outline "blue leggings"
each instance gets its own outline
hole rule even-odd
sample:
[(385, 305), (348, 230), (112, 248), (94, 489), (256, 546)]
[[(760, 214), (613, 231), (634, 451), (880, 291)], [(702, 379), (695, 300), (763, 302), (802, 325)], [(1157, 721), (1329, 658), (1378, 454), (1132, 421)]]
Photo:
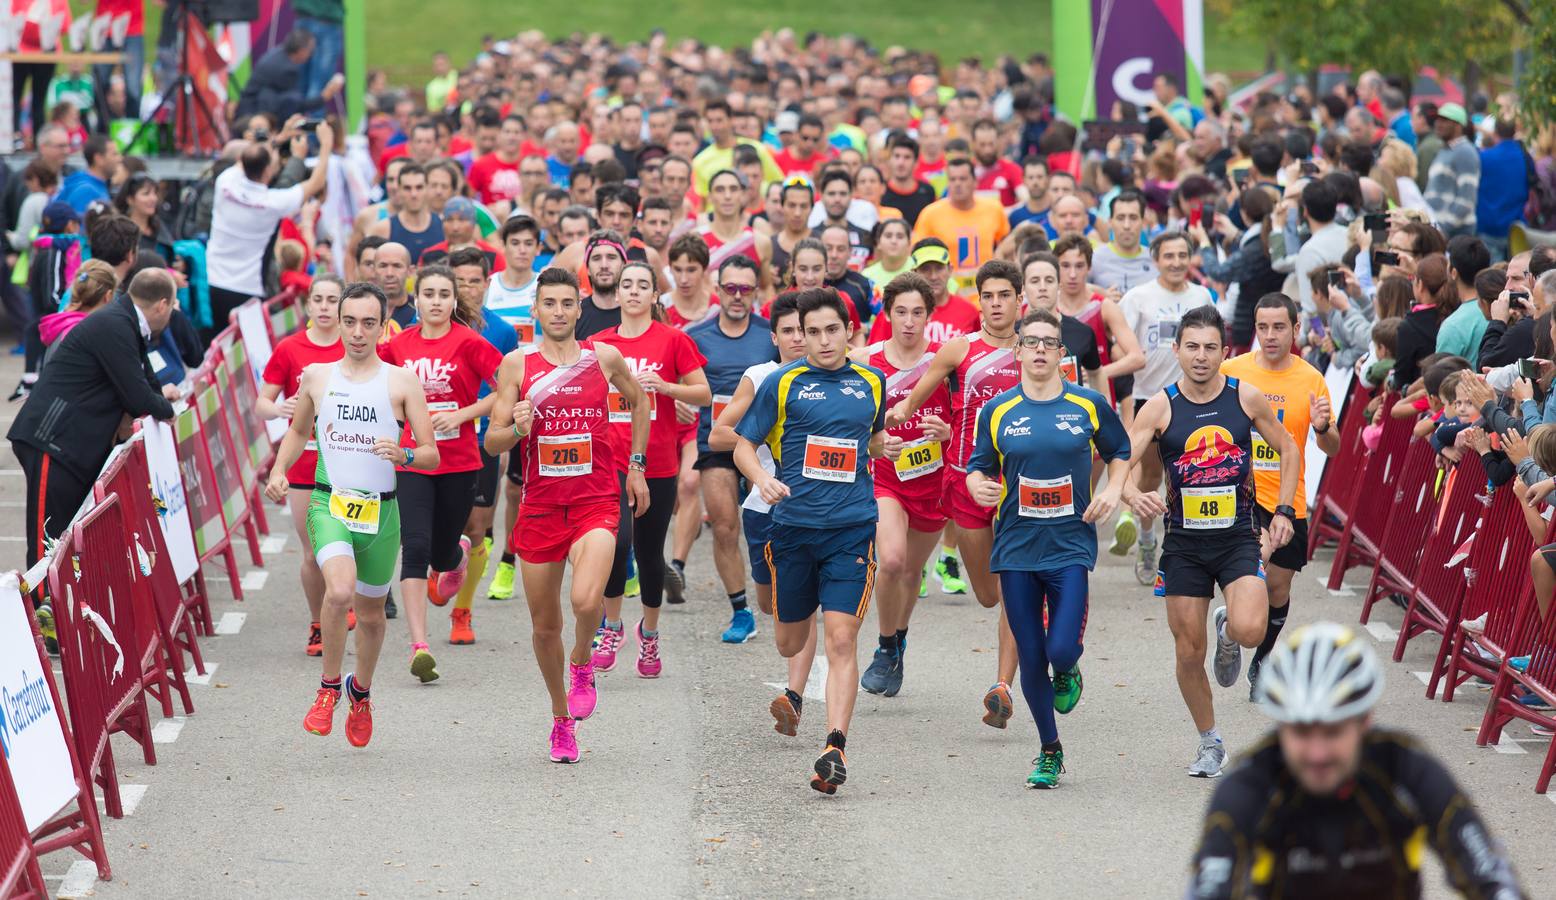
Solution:
[[(1036, 722), (1042, 742), (1047, 745), (1059, 740), (1054, 707), (1054, 692), (1050, 672), (1065, 672), (1075, 667), (1083, 651), (1083, 638), (1088, 611), (1088, 569), (1077, 563), (1054, 572), (1005, 571), (999, 574), (1006, 612), (1017, 648), (1022, 692)], [(1048, 612), (1047, 628), (1044, 623), (1045, 600)]]

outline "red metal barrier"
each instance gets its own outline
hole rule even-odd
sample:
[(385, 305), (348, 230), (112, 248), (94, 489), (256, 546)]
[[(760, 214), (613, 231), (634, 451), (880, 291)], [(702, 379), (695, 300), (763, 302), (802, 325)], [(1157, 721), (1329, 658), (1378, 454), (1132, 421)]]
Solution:
[[(175, 417), (174, 428), (180, 470), (190, 514), (198, 558), (202, 564), (220, 555), (225, 566), (233, 596), (241, 600), (243, 596), (236, 558), (231, 546), (231, 540), (198, 409), (192, 404)], [(203, 574), (196, 577), (203, 582)]]
[[(1414, 420), (1389, 418), (1384, 422), (1378, 446), (1366, 455), (1358, 476), (1338, 542), (1327, 586), (1331, 591), (1342, 588), (1345, 571), (1354, 566), (1375, 564), (1377, 552), (1392, 504), (1375, 500), (1381, 494), (1385, 496), (1397, 475), (1410, 441)], [(1382, 400), (1385, 408), (1394, 402), (1398, 395), (1390, 393)]]
[[(1499, 662), (1510, 655), (1524, 652), (1517, 644), (1517, 608), (1520, 597), (1529, 588), (1528, 560), (1535, 546), (1510, 483), (1498, 488), (1478, 530), (1465, 571), (1466, 588), (1459, 614), (1448, 620), (1445, 641), (1451, 639), (1443, 701), (1452, 702), (1456, 687), (1472, 677), (1495, 679)], [(1472, 631), (1464, 625), (1485, 616), (1484, 630)], [(1487, 660), (1477, 648), (1498, 661)]]
[(48, 898), (48, 892), (43, 879), (13, 780), (3, 755), (0, 755), (0, 898)]
[[(1448, 622), (1457, 621), (1465, 587), (1463, 561), (1449, 565), (1462, 545), (1476, 530), (1488, 506), (1485, 471), (1478, 455), (1468, 454), (1445, 477), (1442, 502), (1438, 505), (1435, 524), (1429, 530), (1394, 650), (1395, 661), (1401, 660), (1408, 641), (1424, 633), (1444, 634)], [(1426, 695), (1435, 699), (1438, 681), (1445, 672), (1448, 644), (1441, 642)]]
[(1371, 397), (1370, 391), (1357, 380), (1340, 413), (1340, 449), (1325, 467), (1312, 507), (1307, 555), (1310, 560), (1319, 546), (1339, 539), (1350, 510), (1353, 496), (1358, 486), (1354, 474), (1360, 471), (1364, 459), (1365, 447), (1362, 440), (1363, 430), (1368, 423), (1365, 409)]
[(1373, 605), (1385, 596), (1393, 595), (1410, 596), (1425, 543), (1421, 537), (1430, 533), (1431, 519), (1437, 508), (1435, 453), (1427, 439), (1412, 439), (1408, 446), (1397, 477), (1392, 480), (1394, 489), (1393, 500), (1379, 546), (1376, 562), (1363, 603), (1360, 624), (1367, 625)]
[(179, 693), (186, 715), (195, 711), (184, 673), (183, 652), (187, 650), (195, 660), (201, 659), (183, 588), (175, 580), (151, 492), (144, 441), (137, 440), (130, 442), (94, 484), (94, 495), (100, 504), (112, 495), (119, 497), (127, 527), (124, 539), (132, 556), (137, 625), (142, 634), (137, 637), (143, 652), (144, 683), (148, 691), (160, 702), (163, 716), (173, 716), (172, 691)]
[(216, 359), (212, 370), (202, 371), (195, 381), (196, 386), (192, 403), (199, 412), (202, 432), (220, 498), (229, 538), (242, 526), (253, 566), (263, 566), (256, 524), (253, 517), (249, 488), (258, 479), (245, 451), (239, 452), (239, 443), (229, 432), (227, 417), (217, 384), (220, 374), (220, 360)]
[[(1496, 681), (1492, 689), (1477, 741), (1479, 745), (1500, 742), (1502, 728), (1513, 719), (1518, 718), (1550, 728), (1556, 728), (1556, 714), (1537, 711), (1517, 702), (1513, 688), (1520, 686), (1540, 697), (1545, 703), (1556, 706), (1556, 606), (1541, 617), (1532, 588), (1522, 598), (1519, 613), (1521, 626), (1528, 634), (1528, 662), (1523, 670), (1515, 669), (1505, 661), (1499, 668)], [(1537, 779), (1536, 793), (1546, 793), (1556, 769), (1556, 742), (1552, 742)]]
[(248, 494), (247, 501), (258, 529), (263, 534), (270, 534), (262, 494), (262, 474), (267, 472), (275, 455), (264, 422), (257, 414), (256, 407), (258, 396), (243, 344), (235, 329), (228, 329), (215, 341), (219, 351), (214, 370), (214, 382), (236, 454), (239, 458)]

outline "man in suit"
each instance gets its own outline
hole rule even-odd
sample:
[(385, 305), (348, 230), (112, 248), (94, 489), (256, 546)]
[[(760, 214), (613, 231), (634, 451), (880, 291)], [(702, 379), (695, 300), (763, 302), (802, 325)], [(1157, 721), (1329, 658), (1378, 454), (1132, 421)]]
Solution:
[(7, 434), (26, 477), (26, 558), (29, 568), (43, 555), (44, 540), (57, 538), (71, 522), (115, 444), (123, 417), (151, 416), (170, 420), (174, 414), (170, 400), (178, 397), (177, 387), (160, 388), (146, 356), (152, 335), (165, 328), (177, 305), (175, 283), (165, 270), (148, 270), (136, 274), (127, 293), (82, 321), (60, 343)]

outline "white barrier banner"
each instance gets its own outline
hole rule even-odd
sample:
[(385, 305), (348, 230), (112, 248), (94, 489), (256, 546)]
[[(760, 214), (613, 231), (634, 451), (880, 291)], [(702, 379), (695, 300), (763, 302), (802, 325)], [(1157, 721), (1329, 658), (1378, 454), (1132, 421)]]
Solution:
[(78, 792), (62, 722), (64, 711), (56, 707), (29, 624), (30, 602), (20, 594), (15, 573), (0, 574), (0, 659), (5, 661), (0, 667), (0, 743), (20, 800), (21, 809), (29, 832), (39, 828), (77, 798)]
[[(237, 321), (256, 388), (261, 390), (264, 384), (262, 373), (273, 352), (265, 320), (266, 314), (262, 303), (246, 303), (238, 308)], [(266, 421), (267, 434), (272, 442), (277, 442), (283, 437), (290, 424), (284, 418), (274, 418)]]
[(158, 504), (159, 520), (177, 581), (182, 585), (197, 572), (199, 564), (185, 490), (182, 483), (175, 439), (170, 424), (147, 417), (141, 420), (141, 436), (145, 443), (152, 493)]

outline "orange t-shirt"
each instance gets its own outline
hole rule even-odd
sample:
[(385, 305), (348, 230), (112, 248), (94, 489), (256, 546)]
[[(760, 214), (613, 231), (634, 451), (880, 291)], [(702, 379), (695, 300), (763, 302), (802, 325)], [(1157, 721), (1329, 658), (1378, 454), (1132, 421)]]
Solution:
[(985, 261), (995, 258), (995, 247), (1009, 232), (1010, 228), (1004, 209), (995, 198), (977, 197), (971, 210), (959, 210), (947, 199), (938, 200), (925, 207), (916, 220), (913, 237), (915, 241), (932, 236), (943, 241), (949, 249), (953, 274), (969, 278)]
[[(1221, 369), (1223, 374), (1245, 381), (1259, 389), (1269, 401), (1286, 429), (1298, 446), (1299, 458), (1297, 491), (1293, 505), (1299, 518), (1306, 518), (1305, 454), (1311, 417), (1311, 397), (1330, 398), (1330, 392), (1322, 373), (1299, 357), (1291, 355), (1289, 367), (1277, 371), (1262, 367), (1259, 351), (1252, 351), (1223, 362)], [(1280, 474), (1280, 458), (1278, 452), (1254, 430), (1253, 435), (1253, 468), (1257, 503), (1271, 513), (1279, 502)], [(1337, 424), (1332, 416), (1331, 428)]]

